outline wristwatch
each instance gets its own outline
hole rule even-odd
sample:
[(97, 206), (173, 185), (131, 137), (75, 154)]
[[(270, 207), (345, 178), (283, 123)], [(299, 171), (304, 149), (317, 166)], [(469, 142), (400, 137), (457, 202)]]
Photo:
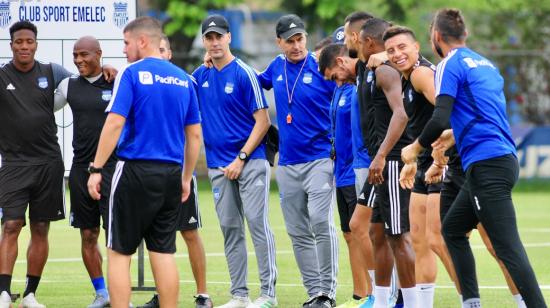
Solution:
[(248, 158), (248, 154), (245, 152), (244, 151), (240, 151), (238, 155), (238, 158), (242, 161), (246, 161)]
[(91, 162), (88, 168), (88, 173), (92, 174), (97, 173), (101, 173), (103, 169), (104, 168), (97, 168), (93, 166), (93, 162), (92, 164)]

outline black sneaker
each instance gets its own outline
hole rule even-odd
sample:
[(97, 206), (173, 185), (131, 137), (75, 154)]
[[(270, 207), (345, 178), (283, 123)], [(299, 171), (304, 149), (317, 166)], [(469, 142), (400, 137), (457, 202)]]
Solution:
[(336, 306), (336, 304), (335, 300), (325, 295), (321, 295), (317, 297), (316, 296), (315, 300), (311, 303), (309, 307), (312, 308), (332, 308)]
[(304, 308), (308, 307), (307, 308), (311, 307), (312, 304), (316, 301), (317, 297), (318, 296), (313, 296), (309, 298), (308, 299), (306, 302), (304, 302), (302, 307)]
[(159, 300), (158, 295), (159, 294), (154, 294), (151, 300), (143, 305), (141, 306), (136, 307), (138, 308), (160, 308)]
[(201, 295), (197, 295), (199, 296), (195, 296), (195, 300), (196, 308), (213, 308), (213, 303), (211, 299), (209, 297), (205, 297)]

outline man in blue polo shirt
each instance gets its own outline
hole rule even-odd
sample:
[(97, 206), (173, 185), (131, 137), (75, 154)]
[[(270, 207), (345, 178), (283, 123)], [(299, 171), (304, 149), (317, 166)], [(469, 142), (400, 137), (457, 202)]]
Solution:
[(295, 257), (301, 272), (304, 285), (310, 298), (305, 302), (304, 307), (331, 307), (335, 305), (336, 287), (336, 278), (338, 267), (338, 244), (331, 205), (332, 195), (334, 191), (331, 155), (329, 106), (335, 84), (325, 80), (319, 72), (315, 56), (306, 49), (307, 35), (303, 21), (297, 15), (285, 15), (278, 20), (276, 28), (277, 40), (283, 53), (275, 58), (264, 72), (258, 76), (263, 88), (274, 90), (280, 139), (279, 146), (279, 166), (277, 170), (277, 179), (280, 192), (281, 204), (287, 231), (292, 241)]
[(492, 243), (497, 256), (505, 265), (528, 307), (547, 307), (534, 273), (518, 233), (511, 191), (518, 177), (518, 165), (515, 146), (506, 117), (506, 101), (503, 91), (504, 81), (497, 68), (487, 59), (466, 47), (466, 28), (461, 12), (455, 9), (442, 9), (435, 14), (431, 31), (432, 50), (444, 60), (437, 66), (435, 79), (436, 87), (436, 103), (433, 115), (416, 141), (402, 150), (403, 162), (414, 162), (422, 149), (430, 146), (447, 127), (449, 120), (454, 133), (441, 136), (446, 146), (456, 143), (466, 175), (466, 180), (443, 221), (443, 234), (454, 264), (463, 297), (463, 307), (481, 307), (473, 254), (466, 235), (479, 223), (483, 225)]
[(113, 176), (109, 200), (107, 239), (109, 293), (111, 297), (111, 307), (118, 308), (128, 307), (130, 298), (130, 275), (129, 271), (131, 256), (144, 238), (147, 246), (161, 307), (177, 307), (179, 280), (174, 258), (176, 222), (182, 201), (186, 200), (190, 193), (190, 184), (200, 148), (200, 121), (197, 98), (191, 80), (185, 72), (161, 58), (159, 48), (162, 31), (160, 23), (149, 17), (138, 17), (124, 28), (124, 51), (130, 64), (119, 73), (115, 82), (112, 99), (107, 109), (109, 113), (102, 131), (94, 161), (89, 168), (90, 175), (88, 189), (92, 198), (98, 200), (100, 196), (101, 170), (116, 146), (119, 160)]
[[(275, 286), (277, 275), (274, 238), (268, 220), (268, 201), (270, 178), (270, 167), (266, 159), (265, 145), (263, 141), (270, 124), (266, 101), (254, 70), (241, 60), (232, 55), (229, 46), (231, 39), (228, 22), (222, 15), (213, 15), (206, 18), (202, 24), (203, 43), (208, 54), (212, 60), (213, 67), (200, 66), (193, 74), (196, 82), (200, 110), (203, 117), (203, 131), (208, 172), (212, 187), (216, 209), (224, 238), (224, 248), (230, 274), (232, 299), (222, 308), (259, 307), (276, 307)], [(261, 286), (261, 295), (251, 304), (247, 282), (247, 255), (244, 218), (246, 218), (253, 242), (258, 263)]]

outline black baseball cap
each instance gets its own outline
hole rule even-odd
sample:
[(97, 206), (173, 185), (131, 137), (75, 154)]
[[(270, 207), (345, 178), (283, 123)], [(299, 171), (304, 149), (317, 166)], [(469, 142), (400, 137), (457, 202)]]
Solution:
[(222, 15), (216, 14), (215, 15), (211, 15), (206, 18), (202, 23), (202, 34), (203, 36), (210, 32), (215, 32), (223, 35), (229, 32), (229, 24), (227, 20)]
[(301, 18), (294, 14), (288, 14), (290, 15), (285, 15), (280, 18), (279, 19), (276, 26), (276, 31), (277, 37), (281, 38), (285, 40), (296, 34), (301, 33), (307, 36), (307, 33), (305, 29), (305, 25)]
[(344, 44), (344, 39), (345, 35), (344, 32), (344, 28), (345, 27), (341, 26), (334, 31), (332, 35), (332, 42), (338, 44)]

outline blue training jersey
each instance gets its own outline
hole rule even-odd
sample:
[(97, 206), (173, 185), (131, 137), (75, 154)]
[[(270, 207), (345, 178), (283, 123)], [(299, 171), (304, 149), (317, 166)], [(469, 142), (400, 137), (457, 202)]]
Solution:
[(335, 88), (330, 108), (331, 122), (331, 134), (334, 139), (335, 157), (334, 168), (334, 172), (336, 187), (350, 186), (355, 184), (355, 174), (353, 168), (354, 155), (350, 150), (352, 147), (352, 138), (349, 137), (352, 135), (351, 120), (352, 97), (357, 96), (354, 90), (355, 86), (348, 84), (344, 84), (343, 86)]
[(186, 125), (201, 123), (197, 99), (191, 80), (185, 71), (167, 61), (156, 58), (146, 58), (130, 64), (118, 73), (113, 90), (113, 96), (106, 111), (118, 114), (126, 118), (117, 146), (117, 154), (119, 158), (130, 160), (149, 160), (181, 164), (183, 163), (183, 150), (185, 142), (184, 130)]
[[(203, 119), (202, 125), (207, 163), (208, 168), (226, 167), (236, 158), (248, 139), (256, 122), (253, 115), (257, 110), (267, 108), (268, 106), (254, 70), (237, 57), (219, 71), (215, 67), (209, 68), (202, 65), (192, 74), (197, 83), (197, 90), (201, 115)], [(252, 153), (248, 153), (250, 159), (266, 159), (265, 146), (263, 141)]]
[(435, 80), (436, 86), (436, 97), (440, 95), (452, 96), (455, 100), (451, 116), (451, 124), (464, 170), (468, 168), (472, 163), (509, 154), (516, 155), (515, 145), (512, 137), (506, 115), (506, 101), (503, 90), (504, 81), (498, 70), (490, 61), (468, 48), (464, 47), (452, 50), (437, 67)]
[(146, 58), (130, 64), (120, 71), (116, 78), (111, 101), (106, 111), (118, 114), (127, 118), (117, 145), (117, 156), (124, 160), (146, 160), (182, 164), (183, 160), (185, 139), (184, 132), (184, 126), (200, 123), (200, 118), (197, 99), (191, 80), (183, 70), (167, 61), (156, 58)]
[(352, 148), (354, 158), (353, 163), (353, 169), (369, 168), (371, 163), (370, 157), (368, 154), (368, 150), (364, 143), (364, 138), (363, 138), (360, 120), (360, 115), (358, 95), (357, 91), (357, 87), (355, 84), (352, 89), (353, 93), (351, 96), (351, 109), (350, 113), (351, 121), (351, 126)]
[[(304, 60), (294, 63), (287, 61), (284, 55), (277, 56), (270, 64), (265, 71), (258, 76), (263, 87), (268, 90), (273, 88), (276, 105), (279, 134), (279, 165), (293, 165), (330, 157), (330, 121), (329, 110), (331, 98), (335, 87), (333, 82), (325, 80), (318, 70), (317, 62), (313, 53), (309, 53)], [(293, 97), (289, 105), (289, 96)], [(291, 121), (287, 123), (289, 116)]]

